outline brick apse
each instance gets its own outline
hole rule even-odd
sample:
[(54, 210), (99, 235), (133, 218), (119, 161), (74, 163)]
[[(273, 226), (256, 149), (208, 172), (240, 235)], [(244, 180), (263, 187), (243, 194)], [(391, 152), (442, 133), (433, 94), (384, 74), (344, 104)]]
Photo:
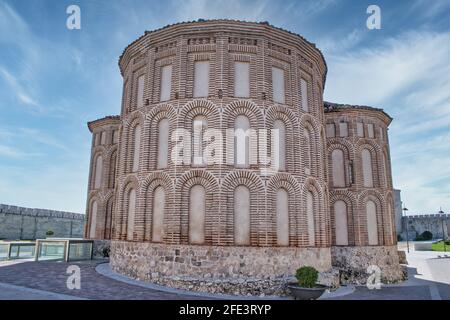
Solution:
[[(381, 109), (323, 102), (327, 68), (323, 55), (314, 45), (300, 36), (268, 24), (223, 20), (199, 21), (171, 25), (145, 34), (127, 47), (118, 61), (123, 79), (123, 94), (121, 116), (110, 116), (90, 122), (88, 126), (93, 135), (87, 206), (86, 238), (111, 240), (111, 265), (114, 270), (142, 280), (195, 290), (238, 293), (279, 293), (284, 282), (302, 265), (312, 265), (322, 272), (323, 281), (327, 282), (327, 275), (339, 273), (341, 282), (360, 281), (366, 277), (366, 268), (373, 263), (381, 268), (383, 281), (397, 281), (404, 276), (398, 263), (388, 133), (388, 127), (392, 119)], [(245, 133), (243, 141), (232, 134), (242, 129)], [(263, 161), (265, 157), (274, 160), (275, 149), (277, 156), (275, 171), (272, 162)], [(185, 149), (179, 149), (180, 142), (184, 143)]]

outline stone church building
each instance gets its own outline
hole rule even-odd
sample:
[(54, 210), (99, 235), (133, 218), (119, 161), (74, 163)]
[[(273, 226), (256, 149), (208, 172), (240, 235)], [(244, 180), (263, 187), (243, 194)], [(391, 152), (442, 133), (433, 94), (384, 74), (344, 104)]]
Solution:
[[(382, 279), (388, 282), (401, 280), (403, 274), (398, 262), (388, 130), (392, 118), (379, 108), (323, 102), (327, 70), (326, 60), (315, 45), (298, 35), (267, 24), (225, 20), (199, 20), (171, 25), (146, 33), (126, 47), (119, 60), (120, 71), (123, 77), (123, 95), (120, 115), (107, 117), (87, 123), (93, 137), (88, 193), (85, 238), (111, 240), (110, 262), (113, 270), (139, 279), (176, 287), (215, 292), (246, 293), (249, 286), (255, 292), (273, 293), (301, 265), (312, 265), (325, 276), (339, 270), (342, 281), (359, 281), (367, 276), (368, 265), (380, 266)], [(245, 132), (243, 140), (232, 132)]]

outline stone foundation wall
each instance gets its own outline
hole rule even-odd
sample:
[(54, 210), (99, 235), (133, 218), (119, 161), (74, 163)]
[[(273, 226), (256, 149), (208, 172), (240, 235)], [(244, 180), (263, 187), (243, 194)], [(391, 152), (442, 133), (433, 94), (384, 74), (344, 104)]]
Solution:
[(306, 265), (310, 265), (322, 272), (320, 282), (332, 285), (336, 285), (336, 272), (331, 271), (331, 261), (330, 248), (285, 248), (263, 247), (221, 247), (203, 246), (169, 245), (120, 241), (111, 241), (110, 263), (113, 270), (139, 280), (152, 282), (177, 288), (214, 293), (220, 293), (246, 295), (285, 295), (285, 283), (294, 280), (293, 276), (297, 268)]
[(339, 270), (340, 276), (341, 284), (350, 283), (365, 284), (369, 275), (367, 272), (367, 268), (371, 265), (377, 265), (381, 270), (381, 281), (384, 283), (395, 283), (406, 279), (406, 274), (404, 269), (399, 263), (398, 251), (397, 246), (375, 246), (353, 247), (336, 247), (331, 247), (332, 265)]

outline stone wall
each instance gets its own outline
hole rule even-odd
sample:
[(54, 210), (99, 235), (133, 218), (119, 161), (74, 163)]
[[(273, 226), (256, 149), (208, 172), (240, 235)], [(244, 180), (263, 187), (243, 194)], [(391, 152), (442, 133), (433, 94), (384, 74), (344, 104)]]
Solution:
[(30, 239), (45, 238), (48, 230), (54, 231), (54, 237), (74, 237), (79, 238), (83, 237), (84, 222), (85, 216), (81, 214), (51, 210), (27, 208), (0, 204), (0, 239)]
[(406, 274), (403, 267), (399, 263), (399, 259), (397, 251), (397, 246), (377, 246), (355, 247), (340, 247), (336, 246), (331, 248), (332, 265), (339, 270), (340, 276), (341, 284), (350, 283), (365, 284), (369, 275), (367, 272), (367, 268), (372, 265), (378, 266), (381, 270), (381, 281), (384, 283), (395, 283), (406, 279)]
[(202, 246), (172, 245), (119, 241), (111, 241), (111, 266), (113, 270), (136, 279), (189, 290), (231, 294), (258, 295), (284, 294), (285, 283), (292, 280), (297, 268), (306, 265), (313, 266), (321, 272), (321, 281), (333, 286), (335, 282), (331, 268), (330, 248), (304, 248), (244, 247), (226, 246), (222, 247)]
[(443, 239), (443, 231), (444, 233), (444, 237), (448, 239), (448, 230), (450, 230), (450, 215), (446, 215), (444, 216), (436, 214), (432, 215), (415, 215), (402, 218), (402, 233), (401, 233), (403, 240), (406, 240), (406, 231), (405, 226), (407, 222), (408, 228), (408, 234), (409, 240), (414, 240), (417, 236), (421, 234), (425, 231), (430, 231), (433, 235), (433, 239)]

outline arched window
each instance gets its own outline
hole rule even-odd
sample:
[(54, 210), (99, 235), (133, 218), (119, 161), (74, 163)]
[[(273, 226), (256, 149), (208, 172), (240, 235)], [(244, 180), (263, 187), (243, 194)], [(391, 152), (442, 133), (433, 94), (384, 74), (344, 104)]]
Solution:
[(312, 192), (308, 191), (307, 195), (306, 208), (307, 217), (308, 231), (309, 246), (314, 246), (315, 244), (315, 232), (314, 211), (314, 196)]
[(289, 246), (289, 211), (288, 194), (286, 190), (282, 188), (278, 188), (276, 195), (276, 205), (277, 227), (277, 244), (280, 246)]
[(205, 142), (203, 140), (204, 135), (208, 125), (207, 118), (202, 115), (197, 115), (193, 120), (193, 126), (192, 124), (193, 132), (192, 146), (193, 154), (193, 161), (192, 161), (194, 165), (205, 165), (206, 161), (204, 153)]
[(305, 157), (304, 161), (305, 169), (305, 173), (309, 175), (310, 173), (311, 175), (312, 159), (311, 154), (312, 150), (311, 145), (311, 135), (309, 130), (308, 129), (304, 129), (304, 138), (305, 146), (304, 144), (305, 153), (304, 151)]
[(244, 115), (238, 115), (235, 120), (235, 139), (234, 146), (235, 166), (242, 168), (249, 168), (250, 149), (249, 151), (250, 143), (250, 137), (249, 139), (250, 131), (250, 122), (248, 118)]
[(336, 187), (345, 187), (346, 185), (345, 178), (344, 155), (343, 151), (339, 149), (335, 149), (332, 153), (332, 170), (333, 186)]
[(103, 174), (103, 158), (100, 154), (99, 156), (97, 156), (95, 163), (95, 172), (94, 185), (94, 189), (97, 189), (101, 187)]
[(157, 149), (158, 147), (157, 160), (157, 169), (167, 168), (168, 164), (168, 158), (169, 136), (169, 122), (167, 118), (164, 118), (159, 121), (158, 126), (158, 142)]
[(96, 233), (97, 215), (97, 206), (98, 206), (96, 201), (93, 201), (91, 206), (91, 210), (90, 231), (89, 237), (92, 239), (96, 238)]
[(113, 189), (115, 186), (115, 177), (116, 169), (117, 153), (115, 150), (111, 156), (111, 160), (109, 169), (108, 182), (108, 188)]
[(234, 236), (236, 245), (250, 245), (250, 190), (246, 186), (240, 185), (235, 189), (234, 196)]
[(371, 152), (367, 149), (363, 149), (362, 152), (362, 159), (363, 179), (363, 186), (366, 187), (373, 187), (373, 176), (372, 161), (372, 157)]
[(383, 169), (383, 182), (385, 187), (388, 187), (388, 163), (387, 158), (385, 153), (383, 151), (382, 155), (383, 159), (382, 163)]
[(387, 205), (387, 222), (388, 226), (390, 243), (388, 244), (393, 244), (394, 242), (394, 236), (393, 219), (394, 213), (393, 215), (392, 209), (391, 200), (388, 200)]
[(378, 245), (378, 236), (377, 219), (376, 215), (377, 215), (376, 205), (373, 201), (369, 200), (366, 205), (367, 223), (368, 237), (368, 241), (369, 245)]
[(152, 212), (153, 216), (152, 231), (152, 242), (162, 242), (163, 238), (163, 224), (165, 205), (165, 191), (162, 186), (158, 186), (154, 191), (153, 202), (153, 208)]
[(134, 144), (133, 153), (132, 172), (134, 172), (138, 171), (139, 166), (140, 150), (141, 129), (141, 125), (138, 125), (134, 128), (133, 132)]
[(275, 155), (275, 163), (278, 163), (278, 167), (281, 171), (286, 169), (286, 127), (283, 121), (278, 119), (274, 122), (274, 129), (279, 131), (278, 132), (278, 137), (279, 135), (278, 141), (275, 141), (275, 150), (278, 150), (278, 152), (275, 152), (274, 157)]
[(204, 187), (200, 185), (195, 185), (190, 189), (189, 206), (189, 243), (194, 244), (203, 244), (205, 240), (204, 230), (205, 226), (206, 200), (206, 193)]
[(345, 202), (341, 200), (337, 200), (334, 204), (335, 231), (336, 245), (340, 245), (344, 246), (348, 245), (348, 233), (347, 210), (347, 206)]
[(134, 224), (135, 220), (136, 200), (136, 193), (134, 189), (131, 189), (128, 194), (128, 210), (127, 217), (128, 215), (127, 224), (127, 240), (133, 240), (134, 238)]

